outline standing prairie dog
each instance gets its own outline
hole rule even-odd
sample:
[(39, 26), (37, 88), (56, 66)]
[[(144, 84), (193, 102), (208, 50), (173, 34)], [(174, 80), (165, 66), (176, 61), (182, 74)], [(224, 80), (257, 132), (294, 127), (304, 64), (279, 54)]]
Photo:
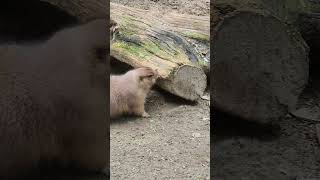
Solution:
[(112, 42), (115, 38), (115, 35), (119, 27), (118, 26), (117, 22), (112, 19), (111, 18), (109, 27), (110, 29), (110, 38)]
[(145, 110), (145, 100), (147, 95), (152, 87), (155, 83), (158, 76), (158, 71), (147, 67), (140, 67), (142, 68), (133, 69), (122, 75), (114, 75), (110, 77), (110, 117), (113, 118), (125, 114), (130, 114), (145, 117), (149, 117), (149, 114)]

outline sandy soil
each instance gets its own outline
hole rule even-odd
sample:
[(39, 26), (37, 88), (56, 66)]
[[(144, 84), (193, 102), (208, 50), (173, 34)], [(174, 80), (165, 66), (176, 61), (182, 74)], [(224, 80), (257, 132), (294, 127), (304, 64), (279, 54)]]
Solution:
[[(144, 179), (209, 179), (210, 167), (210, 134), (209, 101), (203, 100), (197, 103), (192, 103), (169, 94), (155, 87), (150, 93), (147, 99), (146, 110), (152, 118), (124, 117), (113, 121), (110, 126), (111, 150), (110, 154), (111, 156), (110, 164), (111, 168), (111, 179), (135, 179), (139, 180)], [(192, 1), (178, 0), (171, 1), (159, 0), (143, 0), (131, 1), (111, 0), (114, 2), (129, 6), (156, 11), (163, 13), (172, 11), (197, 15), (209, 15), (209, 0)], [(114, 69), (119, 67), (112, 66)]]
[(149, 10), (155, 11), (161, 13), (165, 13), (173, 11), (182, 14), (189, 14), (202, 16), (209, 15), (210, 13), (210, 0), (133, 0), (135, 1), (129, 0), (111, 0), (111, 2), (117, 3), (128, 6), (133, 7)]
[(215, 127), (212, 132), (213, 143), (212, 144), (212, 175), (215, 180), (253, 180), (257, 179), (276, 180), (316, 180), (320, 179), (320, 140), (317, 136), (316, 127), (320, 125), (320, 116), (315, 116), (320, 114), (320, 98), (314, 95), (314, 91), (320, 93), (320, 81), (315, 79), (315, 77), (320, 77), (319, 74), (311, 78), (314, 80), (308, 88), (304, 92), (300, 98), (298, 108), (303, 107), (310, 110), (300, 114), (300, 118), (289, 114), (285, 117), (268, 125), (257, 124), (235, 118), (219, 112), (213, 112), (215, 120), (213, 126)]
[(267, 127), (247, 122), (243, 120), (236, 119), (222, 114), (216, 113), (215, 119), (219, 121), (216, 125), (213, 133), (212, 156), (212, 175), (215, 180), (253, 180), (257, 179), (276, 180), (291, 180), (307, 178), (320, 179), (320, 148), (316, 138), (315, 127), (315, 123), (295, 118), (289, 116), (280, 120), (276, 125)]
[(110, 129), (111, 131), (111, 179), (209, 179), (210, 148), (209, 109), (208, 102), (204, 101), (194, 105), (177, 98), (158, 90), (152, 90), (149, 96), (146, 105), (148, 113), (153, 117), (149, 118), (125, 117), (112, 122)]

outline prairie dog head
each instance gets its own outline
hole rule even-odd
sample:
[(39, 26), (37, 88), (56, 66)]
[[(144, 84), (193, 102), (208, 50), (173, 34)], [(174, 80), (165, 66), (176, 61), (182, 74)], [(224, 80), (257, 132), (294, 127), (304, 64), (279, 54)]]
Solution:
[(110, 22), (110, 27), (109, 25), (110, 31), (110, 39), (113, 41), (115, 39), (115, 35), (119, 27), (118, 26), (117, 22), (111, 19)]
[(139, 87), (145, 90), (150, 90), (152, 86), (156, 83), (156, 81), (159, 76), (159, 74), (157, 70), (154, 70), (148, 67), (142, 67), (140, 68), (139, 68), (132, 70), (132, 73), (134, 73), (135, 77)]
[(141, 76), (139, 80), (140, 80), (140, 84), (142, 88), (143, 87), (149, 89), (155, 84), (157, 79), (159, 75), (158, 76), (158, 71), (156, 70), (148, 69), (150, 70), (146, 69), (148, 71), (150, 71), (150, 74), (145, 76)]

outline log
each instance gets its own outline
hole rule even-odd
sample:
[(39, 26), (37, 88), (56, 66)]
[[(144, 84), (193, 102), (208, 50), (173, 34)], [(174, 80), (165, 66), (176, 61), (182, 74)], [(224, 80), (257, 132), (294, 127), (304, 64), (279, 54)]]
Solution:
[(278, 18), (284, 21), (293, 21), (297, 18), (299, 13), (306, 12), (310, 12), (315, 6), (314, 7), (315, 3), (311, 2), (316, 0), (215, 0), (214, 4), (215, 8), (217, 8), (226, 12), (230, 12), (230, 10), (243, 9), (250, 10), (254, 9), (255, 10), (260, 10), (267, 11)]
[(46, 2), (47, 2), (67, 12), (71, 15), (75, 17), (80, 21), (84, 23), (94, 19), (101, 18), (109, 18), (108, 15), (109, 3), (108, 3), (104, 0), (53, 0), (40, 0)]
[[(207, 67), (207, 73), (209, 70), (209, 62), (204, 59), (199, 52), (190, 42), (202, 43), (209, 50), (209, 17), (201, 17), (185, 15), (171, 14), (164, 15), (156, 14), (150, 11), (128, 7), (119, 4), (111, 3), (110, 5), (111, 19), (115, 20), (118, 24), (118, 29), (114, 40), (111, 44), (110, 52), (112, 57), (133, 67), (147, 66), (158, 70), (160, 78), (157, 82), (158, 86), (173, 94), (189, 100), (194, 101), (202, 96), (207, 85), (206, 75), (204, 71)], [(209, 51), (205, 54), (211, 54)]]
[[(216, 23), (212, 24), (213, 34), (211, 43), (213, 58), (211, 70), (212, 103), (214, 108), (224, 111), (242, 118), (263, 123), (267, 123), (284, 115), (291, 109), (295, 108), (299, 96), (307, 83), (309, 70), (308, 53), (309, 49), (300, 34), (291, 26), (285, 23), (278, 17), (271, 13), (262, 6), (259, 1), (249, 0), (250, 1), (216, 0), (212, 12), (215, 12)], [(240, 3), (243, 2), (243, 4), (234, 5), (233, 3)]]
[[(318, 68), (320, 65), (320, 61), (318, 60), (320, 56), (320, 0), (260, 0), (238, 1), (233, 1), (229, 0), (229, 6), (225, 5), (224, 0), (216, 0), (217, 6), (221, 9), (231, 9), (235, 10), (240, 6), (247, 8), (251, 8), (255, 7), (259, 9), (263, 9), (266, 10), (274, 16), (286, 23), (291, 25), (298, 30), (309, 47), (310, 50), (309, 55), (310, 62), (309, 63), (309, 78), (308, 83), (310, 87), (318, 86), (317, 85), (319, 74)], [(293, 109), (290, 113), (295, 113), (300, 110)]]
[(320, 0), (244, 0), (237, 0), (239, 1), (231, 0), (227, 0), (227, 4), (225, 0), (215, 0), (216, 7), (220, 9), (233, 9), (233, 10), (241, 8), (251, 9), (253, 8), (258, 9), (262, 9), (267, 11), (278, 18), (282, 21), (289, 23), (296, 27), (302, 35), (302, 36), (306, 41), (309, 46), (311, 46), (311, 49), (315, 48), (314, 52), (317, 53), (319, 49), (320, 19)]

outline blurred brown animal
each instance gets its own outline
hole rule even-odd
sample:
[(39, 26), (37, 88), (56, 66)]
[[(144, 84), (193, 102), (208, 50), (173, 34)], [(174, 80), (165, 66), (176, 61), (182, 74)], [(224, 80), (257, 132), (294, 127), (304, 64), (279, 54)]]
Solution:
[(0, 47), (0, 175), (0, 179), (6, 179), (10, 177), (21, 176), (40, 171), (43, 164), (50, 165), (55, 164), (61, 167), (68, 167), (90, 172), (103, 172), (109, 163), (107, 148), (108, 126), (106, 87), (106, 56), (101, 60), (96, 59), (95, 48), (106, 49), (108, 41), (106, 19), (97, 19), (86, 24), (67, 28), (56, 33), (48, 40), (40, 44), (26, 45), (9, 45)]

